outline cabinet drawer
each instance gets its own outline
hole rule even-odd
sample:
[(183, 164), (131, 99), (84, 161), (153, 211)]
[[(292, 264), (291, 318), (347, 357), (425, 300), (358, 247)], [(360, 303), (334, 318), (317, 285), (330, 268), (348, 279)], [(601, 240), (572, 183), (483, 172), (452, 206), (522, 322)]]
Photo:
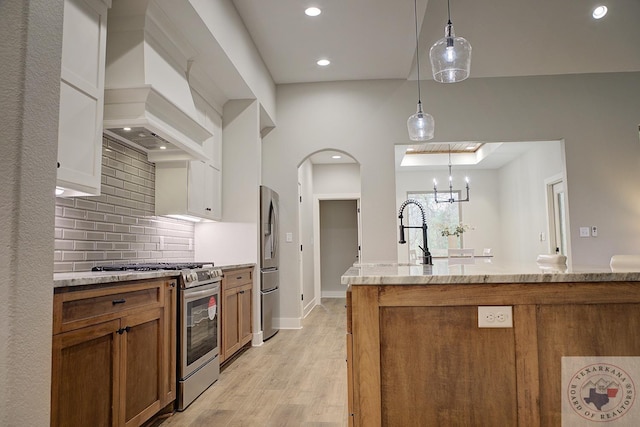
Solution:
[(54, 334), (71, 330), (120, 317), (124, 313), (133, 309), (161, 307), (164, 303), (163, 293), (165, 280), (140, 281), (132, 284), (119, 284), (105, 288), (63, 291), (54, 295), (54, 309), (53, 330)]
[(229, 289), (233, 288), (247, 284), (252, 283), (253, 277), (253, 269), (249, 269), (235, 270), (224, 272), (224, 283), (225, 289)]

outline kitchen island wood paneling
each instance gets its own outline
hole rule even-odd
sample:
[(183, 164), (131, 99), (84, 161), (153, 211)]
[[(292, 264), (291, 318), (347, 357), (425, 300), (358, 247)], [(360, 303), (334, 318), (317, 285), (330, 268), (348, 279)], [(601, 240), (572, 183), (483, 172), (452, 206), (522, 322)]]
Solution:
[[(453, 265), (443, 259), (431, 267), (389, 264), (354, 267), (346, 272), (341, 281), (349, 286), (347, 301), (347, 334), (350, 423), (356, 426), (456, 426), (463, 425), (486, 426), (560, 426), (562, 421), (562, 356), (640, 357), (640, 273), (614, 273), (607, 269), (572, 269), (546, 266), (546, 271), (537, 266), (508, 266), (480, 261), (470, 265)], [(513, 306), (513, 328), (478, 328), (478, 306)]]

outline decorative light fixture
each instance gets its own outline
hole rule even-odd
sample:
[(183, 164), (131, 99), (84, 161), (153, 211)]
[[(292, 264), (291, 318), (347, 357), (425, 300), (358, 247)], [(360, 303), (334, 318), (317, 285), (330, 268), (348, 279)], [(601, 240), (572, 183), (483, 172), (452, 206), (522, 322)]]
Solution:
[(465, 38), (455, 36), (451, 18), (449, 0), (447, 0), (448, 12), (448, 22), (445, 28), (445, 37), (437, 41), (430, 49), (430, 59), (432, 67), (433, 79), (441, 83), (453, 83), (462, 81), (469, 77), (470, 71), (471, 54), (472, 48), (469, 42)]
[[(466, 199), (454, 198), (454, 192), (452, 184), (452, 175), (451, 168), (452, 170), (451, 157), (451, 149), (449, 146), (449, 161), (448, 165), (449, 177), (449, 191), (448, 198), (438, 198), (437, 182), (435, 178), (433, 179), (434, 185), (434, 201), (437, 203), (446, 203), (463, 202), (467, 202), (470, 200), (469, 193), (469, 181), (468, 177), (465, 177), (466, 189)], [(458, 192), (456, 189), (455, 191), (457, 194)]]
[(435, 125), (433, 117), (429, 114), (422, 111), (420, 84), (420, 68), (419, 53), (418, 34), (417, 11), (417, 0), (414, 0), (414, 15), (415, 23), (416, 45), (417, 80), (418, 90), (418, 95), (417, 112), (409, 117), (407, 124), (410, 141), (426, 141), (432, 139), (434, 136), (434, 127)]

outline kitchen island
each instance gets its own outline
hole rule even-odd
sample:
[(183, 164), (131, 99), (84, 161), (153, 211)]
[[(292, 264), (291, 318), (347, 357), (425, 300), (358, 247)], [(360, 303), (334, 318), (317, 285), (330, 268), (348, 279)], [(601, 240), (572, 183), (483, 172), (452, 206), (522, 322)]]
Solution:
[[(611, 421), (624, 422), (616, 425), (640, 425), (640, 403), (635, 400), (636, 384), (640, 384), (640, 373), (626, 365), (637, 363), (640, 353), (640, 272), (613, 272), (608, 268), (583, 268), (552, 265), (505, 265), (492, 259), (448, 260), (435, 260), (432, 266), (387, 263), (355, 265), (342, 276), (342, 283), (347, 285), (347, 353), (349, 389), (350, 426), (524, 426), (603, 425)], [(590, 396), (590, 383), (575, 384), (577, 378), (589, 379), (592, 365), (607, 370), (613, 365), (628, 373), (612, 382), (604, 372), (592, 378), (593, 383), (617, 384), (619, 393), (594, 387)], [(479, 328), (479, 320), (490, 326)]]

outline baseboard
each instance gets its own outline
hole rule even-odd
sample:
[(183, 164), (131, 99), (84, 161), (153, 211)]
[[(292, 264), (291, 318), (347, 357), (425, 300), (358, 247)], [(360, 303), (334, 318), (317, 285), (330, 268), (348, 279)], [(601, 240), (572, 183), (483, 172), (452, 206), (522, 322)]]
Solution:
[(252, 334), (252, 346), (254, 347), (258, 347), (263, 345), (264, 344), (263, 335), (263, 331), (259, 331)]
[(342, 291), (322, 291), (321, 296), (323, 298), (346, 298), (346, 290)]
[(302, 322), (300, 318), (278, 318), (280, 319), (276, 319), (276, 324), (278, 325), (279, 329), (302, 329)]

